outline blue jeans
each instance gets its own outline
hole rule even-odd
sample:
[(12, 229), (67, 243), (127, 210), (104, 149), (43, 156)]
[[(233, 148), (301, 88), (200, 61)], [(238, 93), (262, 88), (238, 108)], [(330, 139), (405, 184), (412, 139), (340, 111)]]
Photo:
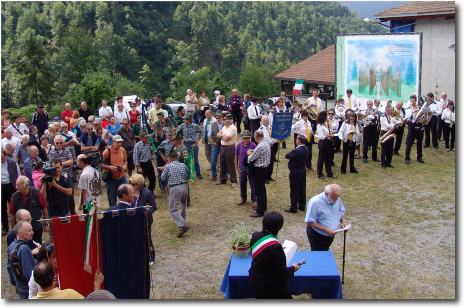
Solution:
[(211, 159), (211, 163), (212, 177), (217, 177), (217, 163), (221, 147), (220, 145), (218, 146), (216, 146), (212, 145)]
[[(161, 181), (161, 177), (162, 171), (158, 169), (157, 168), (158, 176), (159, 181), (158, 181), (160, 189), (163, 190), (166, 188), (165, 182)], [(164, 161), (159, 154), (157, 155), (156, 156), (156, 165), (157, 167), (161, 167), (165, 165), (165, 163)]]
[(195, 124), (200, 125), (199, 117), (199, 113), (201, 112), (198, 111), (194, 113), (192, 119), (192, 120)]
[[(194, 154), (194, 161), (196, 176), (201, 175), (200, 167), (198, 159), (198, 154), (199, 148), (200, 147), (196, 146), (193, 148)], [(188, 144), (184, 143), (184, 144), (190, 152), (192, 150), (193, 144)]]
[(117, 202), (117, 191), (118, 187), (122, 184), (126, 184), (128, 183), (125, 176), (121, 177), (123, 178), (117, 179), (112, 179), (107, 182), (106, 183), (106, 187), (109, 205), (112, 206), (116, 206)]

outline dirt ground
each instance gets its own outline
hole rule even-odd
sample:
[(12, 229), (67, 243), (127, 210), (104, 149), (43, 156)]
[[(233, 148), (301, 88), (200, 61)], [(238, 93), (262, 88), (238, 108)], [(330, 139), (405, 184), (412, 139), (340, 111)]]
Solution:
[[(354, 161), (359, 174), (340, 174), (341, 153), (335, 155), (335, 173), (338, 179), (318, 179), (315, 171), (307, 172), (307, 200), (323, 191), (325, 185), (336, 182), (341, 185), (347, 220), (354, 227), (347, 233), (345, 276), (342, 295), (346, 299), (455, 299), (456, 276), (455, 255), (455, 152), (446, 152), (442, 141), (439, 150), (431, 148), (424, 149), (425, 164), (420, 164), (413, 159), (409, 167), (404, 164), (404, 144), (401, 150), (401, 157), (395, 156), (393, 160), (394, 169), (381, 169), (379, 163)], [(261, 230), (261, 218), (250, 218), (251, 208), (250, 200), (243, 206), (236, 205), (240, 198), (239, 187), (232, 188), (230, 184), (217, 186), (211, 179), (211, 174), (204, 153), (204, 147), (200, 143), (200, 162), (203, 178), (190, 186), (191, 205), (187, 210), (187, 222), (192, 228), (181, 238), (177, 238), (178, 229), (170, 217), (167, 196), (156, 189), (158, 210), (154, 214), (152, 236), (156, 251), (156, 261), (151, 268), (151, 299), (223, 299), (224, 295), (219, 289), (231, 255), (228, 245), (229, 233), (235, 222), (243, 221), (252, 230)], [(283, 241), (287, 239), (297, 243), (300, 251), (310, 250), (304, 222), (305, 213), (290, 214), (282, 211), (289, 206), (289, 187), (287, 161), (283, 155), (294, 148), (293, 141), (288, 138), (287, 149), (280, 148), (278, 156), (280, 163), (274, 167), (276, 182), (267, 185), (268, 209), (281, 212), (285, 220), (284, 226), (278, 237)], [(2, 238), (2, 299), (17, 298), (6, 274), (6, 237)], [(342, 269), (343, 235), (337, 235), (331, 247), (341, 273)], [(313, 167), (317, 161), (317, 146), (313, 145)], [(101, 199), (103, 208), (107, 203), (106, 190)], [(310, 294), (294, 297), (300, 299), (311, 299)], [(415, 147), (410, 156), (415, 159)]]

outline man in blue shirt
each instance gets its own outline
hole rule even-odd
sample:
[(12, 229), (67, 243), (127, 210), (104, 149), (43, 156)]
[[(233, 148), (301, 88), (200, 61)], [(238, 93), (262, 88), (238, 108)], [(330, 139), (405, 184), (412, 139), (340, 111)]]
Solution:
[(325, 191), (311, 198), (308, 203), (305, 221), (307, 224), (307, 234), (312, 251), (327, 251), (329, 248), (335, 236), (335, 231), (341, 222), (343, 229), (346, 225), (345, 216), (345, 208), (340, 198), (341, 192), (341, 187), (337, 184), (330, 184), (325, 187)]

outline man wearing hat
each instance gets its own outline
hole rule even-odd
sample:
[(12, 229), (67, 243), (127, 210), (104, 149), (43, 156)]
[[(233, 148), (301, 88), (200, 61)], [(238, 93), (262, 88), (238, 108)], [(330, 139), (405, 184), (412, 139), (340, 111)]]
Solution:
[(178, 153), (177, 160), (180, 162), (185, 163), (185, 160), (188, 158), (189, 154), (188, 148), (183, 144), (183, 140), (182, 136), (180, 132), (178, 132), (171, 140), (174, 146), (173, 146), (169, 152), (169, 153), (176, 152)]
[(21, 123), (21, 115), (17, 114), (16, 113), (13, 117), (13, 124), (10, 125), (9, 128), (13, 136), (14, 137), (20, 140), (24, 134), (28, 134), (29, 131), (27, 127), (24, 123)]
[[(191, 228), (186, 223), (186, 211), (189, 193), (188, 186), (188, 180), (190, 176), (189, 168), (184, 164), (177, 160), (178, 156), (176, 151), (169, 153), (169, 161), (165, 166), (161, 167), (162, 171), (161, 180), (168, 183), (169, 189), (169, 207), (171, 216), (179, 229), (178, 237), (184, 236), (182, 235)], [(178, 206), (180, 203), (180, 211), (179, 213)]]
[(122, 121), (122, 126), (117, 132), (118, 135), (124, 140), (122, 144), (122, 146), (126, 152), (128, 165), (128, 173), (129, 177), (132, 176), (132, 171), (135, 167), (133, 159), (133, 152), (135, 144), (135, 134), (129, 124), (129, 119), (125, 118)]
[(113, 144), (107, 149), (103, 153), (103, 163), (101, 164), (101, 168), (107, 170), (108, 174), (108, 181), (106, 181), (106, 187), (109, 205), (112, 206), (116, 206), (117, 202), (117, 190), (119, 186), (123, 184), (127, 184), (127, 180), (125, 176), (125, 172), (127, 167), (127, 157), (126, 152), (122, 146), (124, 140), (121, 136), (117, 134), (113, 136)]
[(159, 167), (160, 167), (166, 163), (168, 162), (168, 155), (171, 150), (174, 146), (174, 145), (171, 141), (173, 138), (175, 134), (175, 129), (172, 128), (168, 128), (166, 132), (166, 137), (157, 148), (159, 154), (162, 162), (162, 165), (158, 166)]
[(40, 141), (40, 138), (48, 127), (49, 117), (48, 113), (44, 110), (44, 106), (42, 103), (38, 103), (37, 107), (37, 111), (33, 114), (31, 123), (37, 127), (38, 131), (38, 138)]
[(198, 179), (202, 179), (203, 178), (201, 174), (199, 161), (198, 158), (198, 149), (199, 151), (198, 145), (200, 141), (203, 134), (203, 129), (198, 125), (192, 122), (192, 114), (187, 114), (183, 117), (184, 123), (179, 126), (178, 130), (182, 135), (184, 141), (184, 145), (187, 147), (188, 151), (194, 150), (195, 171)]
[(148, 177), (149, 181), (148, 189), (153, 192), (155, 188), (156, 184), (156, 177), (153, 165), (151, 160), (152, 156), (153, 149), (149, 141), (149, 135), (143, 128), (140, 132), (140, 141), (135, 144), (133, 155), (134, 164), (138, 173), (143, 175), (144, 177)]
[(230, 114), (226, 114), (224, 121), (224, 126), (221, 131), (217, 135), (217, 137), (221, 138), (220, 163), (220, 177), (219, 181), (216, 185), (226, 184), (226, 172), (228, 172), (232, 183), (232, 187), (236, 187), (237, 183), (236, 172), (234, 163), (235, 157), (235, 144), (237, 136), (237, 130), (233, 122), (233, 116)]
[(162, 123), (162, 128), (164, 133), (166, 134), (167, 130), (171, 128), (172, 128), (176, 127), (174, 126), (172, 121), (171, 118), (165, 118)]
[(240, 192), (241, 200), (236, 205), (241, 205), (246, 203), (247, 197), (247, 179), (250, 185), (251, 193), (252, 206), (257, 206), (257, 199), (255, 193), (254, 185), (251, 179), (250, 175), (248, 171), (248, 163), (244, 164), (247, 158), (247, 151), (256, 148), (256, 144), (251, 141), (251, 134), (249, 130), (245, 130), (241, 133), (242, 141), (238, 143), (235, 152), (235, 166), (237, 171), (239, 175), (240, 187)]
[(208, 133), (211, 129), (212, 125), (218, 121), (213, 117), (213, 113), (209, 109), (205, 111), (205, 118), (203, 124), (204, 132), (202, 141), (205, 147), (205, 154), (209, 164), (211, 164), (211, 160), (212, 144), (209, 142), (208, 137)]
[(219, 131), (221, 131), (224, 125), (222, 112), (219, 110), (217, 110), (215, 116), (217, 121), (211, 125), (211, 129), (208, 130), (208, 143), (212, 145), (211, 156), (211, 163), (212, 177), (212, 181), (217, 181), (217, 162), (219, 155), (221, 147), (221, 139), (217, 135)]
[(261, 114), (261, 107), (257, 104), (259, 104), (259, 100), (255, 95), (251, 100), (252, 104), (248, 107), (247, 112), (248, 117), (250, 124), (250, 126), (252, 137), (251, 141), (255, 142), (254, 141), (254, 137), (253, 135), (256, 130), (259, 129), (262, 115)]
[[(155, 127), (155, 131), (151, 136), (151, 137), (156, 148), (157, 149), (156, 154), (156, 166), (159, 167), (163, 166), (165, 163), (161, 155), (161, 150), (160, 152), (159, 147), (166, 139), (166, 134), (164, 133), (163, 126), (159, 122)], [(164, 192), (166, 187), (165, 186), (164, 182), (160, 181), (158, 183), (161, 190), (162, 191)], [(158, 168), (158, 179), (160, 179), (161, 173), (161, 172)]]

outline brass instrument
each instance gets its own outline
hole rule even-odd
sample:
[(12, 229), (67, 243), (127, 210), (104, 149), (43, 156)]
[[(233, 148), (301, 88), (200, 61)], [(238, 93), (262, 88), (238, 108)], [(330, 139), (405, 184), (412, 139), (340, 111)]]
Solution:
[(419, 112), (415, 118), (412, 122), (413, 123), (417, 123), (421, 125), (422, 125), (422, 130), (431, 120), (432, 116), (432, 112), (429, 107), (429, 105), (433, 103), (433, 100), (429, 99), (430, 98), (425, 98), (425, 102)]
[(309, 108), (305, 110), (308, 112), (309, 118), (310, 119), (314, 121), (318, 119), (317, 118), (318, 115), (313, 108), (315, 106), (309, 106)]
[(403, 121), (403, 117), (402, 119), (400, 112), (393, 108), (392, 111), (392, 115), (399, 121)]
[(382, 144), (389, 140), (390, 139), (396, 137), (396, 134), (394, 134), (394, 130), (395, 131), (397, 127), (396, 126), (390, 129), (383, 135), (379, 138), (379, 142)]
[(370, 125), (375, 118), (375, 111), (373, 110), (368, 110), (366, 109), (364, 114), (362, 115), (367, 115), (361, 119), (360, 122), (366, 126)]
[(341, 119), (343, 120), (341, 121), (345, 121), (345, 115), (346, 107), (343, 105), (338, 105), (340, 106), (336, 106), (335, 111), (336, 116)]

